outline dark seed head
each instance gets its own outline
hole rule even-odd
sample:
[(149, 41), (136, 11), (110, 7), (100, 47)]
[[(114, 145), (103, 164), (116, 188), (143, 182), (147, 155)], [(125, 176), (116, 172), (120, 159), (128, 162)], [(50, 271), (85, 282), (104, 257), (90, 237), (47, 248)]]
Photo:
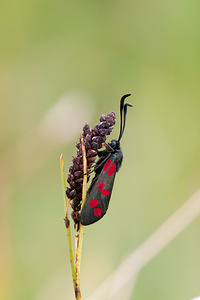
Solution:
[(85, 138), (86, 141), (89, 142), (91, 141), (91, 135), (87, 134)]
[(92, 157), (88, 157), (88, 160), (87, 158), (88, 162), (94, 162), (96, 158), (94, 156)]
[(87, 152), (87, 157), (94, 156), (96, 156), (97, 155), (97, 151), (93, 149), (89, 149)]
[(85, 146), (86, 150), (91, 149), (91, 144), (87, 141), (85, 141)]
[(86, 123), (84, 127), (83, 126), (83, 130), (84, 136), (85, 136), (90, 133), (90, 126)]
[(116, 119), (116, 115), (115, 112), (111, 112), (107, 114), (107, 117), (112, 117), (110, 118)]
[(82, 171), (76, 171), (75, 173), (74, 171), (74, 176), (77, 178), (81, 176), (82, 175)]
[(92, 138), (92, 142), (96, 142), (97, 143), (101, 141), (101, 136), (95, 136)]
[(71, 191), (70, 190), (69, 197), (71, 199), (73, 199), (76, 195), (77, 193), (75, 189)]
[(106, 131), (106, 135), (110, 135), (110, 134), (112, 131), (111, 127), (110, 129), (109, 127)]
[(73, 166), (71, 166), (69, 167), (69, 171), (72, 175), (74, 171), (74, 170)]
[(92, 148), (96, 150), (100, 148), (102, 147), (99, 147), (99, 144), (95, 142), (92, 142), (91, 144)]
[(106, 121), (104, 121), (99, 124), (99, 128), (108, 128), (109, 126)]
[(111, 126), (115, 125), (115, 119), (111, 118), (109, 118), (107, 119), (107, 123), (110, 127)]
[(70, 186), (71, 188), (75, 188), (76, 187), (76, 183), (74, 181), (70, 181)]
[(83, 181), (83, 177), (79, 178), (74, 181), (77, 183), (82, 183)]
[[(102, 148), (103, 144), (106, 140), (106, 136), (110, 134), (112, 130), (112, 127), (115, 123), (115, 114), (113, 111), (106, 115), (102, 114), (100, 118), (100, 124), (95, 125), (92, 130), (87, 123), (84, 125), (82, 134), (85, 145), (87, 162), (87, 174), (89, 172), (95, 161), (96, 156), (98, 152), (98, 149)], [(79, 212), (81, 208), (82, 193), (83, 177), (83, 166), (82, 149), (82, 145), (80, 140), (76, 144), (77, 152), (77, 156), (72, 158), (72, 166), (70, 166), (67, 181), (70, 187), (67, 187), (66, 192), (68, 198), (72, 200), (71, 202), (71, 206), (73, 210), (71, 216), (75, 223), (78, 223), (80, 220), (80, 214)], [(90, 173), (87, 176), (87, 181), (89, 181)]]
[(64, 218), (66, 228), (68, 228), (70, 224), (70, 222), (68, 218), (66, 216), (65, 219)]
[(98, 134), (99, 126), (99, 124), (97, 124), (92, 130)]
[(102, 122), (106, 120), (106, 117), (103, 113), (100, 118), (100, 122)]
[(92, 135), (94, 136), (98, 136), (98, 131), (95, 130), (97, 129), (92, 129)]
[(105, 136), (107, 132), (107, 130), (103, 128), (102, 127), (99, 131), (100, 135)]
[(70, 198), (70, 195), (71, 189), (67, 187), (66, 192), (67, 197)]

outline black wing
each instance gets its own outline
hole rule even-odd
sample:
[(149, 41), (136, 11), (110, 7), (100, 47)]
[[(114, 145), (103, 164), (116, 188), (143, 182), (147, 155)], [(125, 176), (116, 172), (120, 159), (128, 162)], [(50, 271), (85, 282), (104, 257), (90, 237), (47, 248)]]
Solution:
[(111, 195), (115, 177), (116, 173), (116, 168), (115, 157), (111, 157), (107, 159), (107, 160), (102, 169), (99, 175), (95, 177), (91, 185), (91, 188), (89, 188), (89, 192), (81, 213), (81, 223), (84, 225), (88, 225), (93, 223), (101, 219), (105, 214), (108, 208)]

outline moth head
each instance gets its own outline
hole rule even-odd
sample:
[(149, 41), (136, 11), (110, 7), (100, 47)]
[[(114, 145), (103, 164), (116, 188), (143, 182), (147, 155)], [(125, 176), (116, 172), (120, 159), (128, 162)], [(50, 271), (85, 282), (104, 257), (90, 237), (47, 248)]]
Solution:
[(118, 140), (113, 140), (108, 144), (114, 149), (119, 148), (120, 145)]

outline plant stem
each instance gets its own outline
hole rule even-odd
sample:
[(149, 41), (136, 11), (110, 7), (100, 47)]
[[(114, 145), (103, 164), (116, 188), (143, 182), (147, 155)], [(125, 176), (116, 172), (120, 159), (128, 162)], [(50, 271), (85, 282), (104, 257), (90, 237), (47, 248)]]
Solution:
[(75, 270), (74, 259), (73, 254), (71, 237), (70, 224), (68, 217), (68, 209), (70, 200), (68, 201), (65, 190), (65, 178), (64, 169), (63, 156), (61, 153), (60, 160), (61, 177), (62, 183), (62, 188), (64, 204), (65, 218), (65, 224), (67, 232), (68, 242), (70, 258), (70, 262), (71, 266), (72, 276), (74, 289), (75, 291), (75, 285), (76, 279)]
[[(77, 249), (75, 259), (76, 280), (76, 288), (77, 298), (75, 299), (79, 300), (81, 299), (80, 282), (80, 274), (81, 256), (82, 251), (83, 235), (83, 226), (80, 222), (79, 224), (79, 234), (77, 242)], [(86, 200), (87, 190), (87, 163), (85, 147), (82, 135), (81, 133), (82, 152), (83, 158), (83, 182), (82, 195), (82, 199), (81, 210)]]

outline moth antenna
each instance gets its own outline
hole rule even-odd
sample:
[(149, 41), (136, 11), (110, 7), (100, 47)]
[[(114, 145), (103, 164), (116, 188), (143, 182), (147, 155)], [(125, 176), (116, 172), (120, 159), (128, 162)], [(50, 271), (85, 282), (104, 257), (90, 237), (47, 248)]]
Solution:
[(127, 97), (131, 95), (132, 94), (126, 94), (121, 98), (120, 105), (120, 131), (118, 141), (121, 139), (122, 133), (122, 129), (123, 119), (122, 121), (123, 116), (124, 102)]
[[(127, 110), (127, 106), (131, 106), (132, 108), (132, 105), (128, 103), (127, 102), (124, 106), (125, 97), (126, 98), (132, 94), (128, 94), (124, 95), (121, 99), (120, 104), (120, 131), (118, 141), (118, 143), (121, 139), (125, 128), (126, 118)], [(123, 109), (124, 111), (124, 116), (123, 113)], [(123, 126), (123, 130), (122, 128)]]

